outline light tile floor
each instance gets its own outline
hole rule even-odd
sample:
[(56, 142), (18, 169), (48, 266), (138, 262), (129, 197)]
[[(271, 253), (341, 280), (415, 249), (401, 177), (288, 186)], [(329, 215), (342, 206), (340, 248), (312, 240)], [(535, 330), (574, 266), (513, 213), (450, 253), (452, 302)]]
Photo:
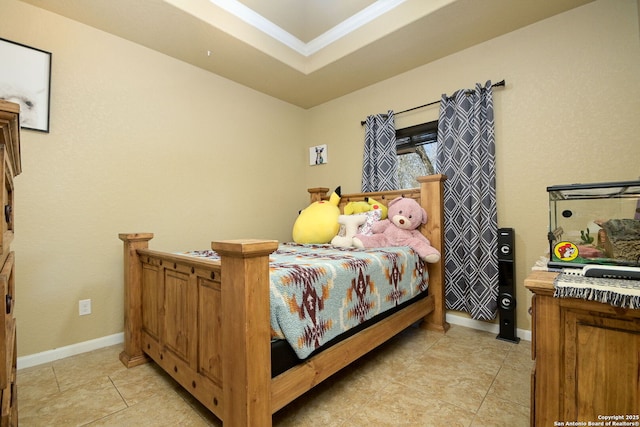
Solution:
[[(531, 358), (529, 342), (523, 341), (518, 344), (497, 340), (493, 334), (453, 325), (447, 335), (412, 327), (387, 343), (318, 386), (274, 415), (274, 426), (372, 427), (387, 426), (514, 426), (529, 426)], [(19, 426), (222, 426), (221, 422), (152, 363), (126, 370), (117, 358), (122, 346), (118, 345), (17, 371)]]

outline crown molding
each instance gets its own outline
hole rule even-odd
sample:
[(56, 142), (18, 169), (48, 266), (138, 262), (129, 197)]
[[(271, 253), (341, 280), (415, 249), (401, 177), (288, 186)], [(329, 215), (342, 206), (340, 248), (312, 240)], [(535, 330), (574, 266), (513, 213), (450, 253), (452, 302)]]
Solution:
[(236, 0), (208, 0), (213, 4), (229, 13), (305, 57), (309, 57), (321, 50), (388, 12), (408, 0), (394, 0), (378, 1), (359, 12), (307, 43), (303, 42), (288, 32), (248, 7)]

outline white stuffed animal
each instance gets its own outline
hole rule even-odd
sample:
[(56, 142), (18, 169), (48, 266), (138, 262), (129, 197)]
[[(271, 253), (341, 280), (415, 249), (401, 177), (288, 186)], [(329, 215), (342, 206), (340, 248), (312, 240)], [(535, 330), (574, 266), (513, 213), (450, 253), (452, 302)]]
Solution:
[(353, 237), (359, 232), (359, 227), (367, 221), (367, 215), (338, 215), (338, 223), (344, 226), (344, 236), (336, 235), (331, 241), (332, 246), (344, 247), (353, 247)]

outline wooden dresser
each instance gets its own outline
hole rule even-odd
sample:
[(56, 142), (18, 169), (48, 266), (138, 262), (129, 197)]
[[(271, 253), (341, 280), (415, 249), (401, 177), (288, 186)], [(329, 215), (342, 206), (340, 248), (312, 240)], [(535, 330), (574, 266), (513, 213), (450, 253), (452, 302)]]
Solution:
[(17, 391), (16, 386), (16, 323), (14, 315), (15, 300), (14, 255), (10, 248), (14, 235), (14, 213), (13, 209), (14, 193), (13, 178), (21, 172), (19, 105), (0, 100), (0, 160), (0, 177), (2, 181), (3, 194), (2, 199), (2, 232), (0, 236), (0, 309), (3, 321), (0, 330), (0, 426), (16, 426), (18, 422)]
[(607, 304), (579, 299), (553, 297), (553, 281), (557, 273), (534, 271), (525, 279), (525, 286), (534, 294), (532, 302), (532, 357), (535, 361), (532, 377), (531, 412), (531, 426), (547, 426), (570, 425), (566, 422), (604, 423), (608, 421), (634, 423), (621, 425), (639, 425), (640, 419), (640, 310), (620, 309)]

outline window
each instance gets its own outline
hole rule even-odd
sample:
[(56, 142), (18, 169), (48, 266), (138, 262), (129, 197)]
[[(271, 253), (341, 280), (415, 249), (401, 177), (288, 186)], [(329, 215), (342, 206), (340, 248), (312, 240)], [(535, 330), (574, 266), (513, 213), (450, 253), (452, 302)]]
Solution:
[(400, 188), (414, 188), (420, 186), (415, 177), (434, 174), (436, 165), (436, 149), (438, 120), (434, 121), (396, 130), (396, 141), (398, 161), (398, 171)]

